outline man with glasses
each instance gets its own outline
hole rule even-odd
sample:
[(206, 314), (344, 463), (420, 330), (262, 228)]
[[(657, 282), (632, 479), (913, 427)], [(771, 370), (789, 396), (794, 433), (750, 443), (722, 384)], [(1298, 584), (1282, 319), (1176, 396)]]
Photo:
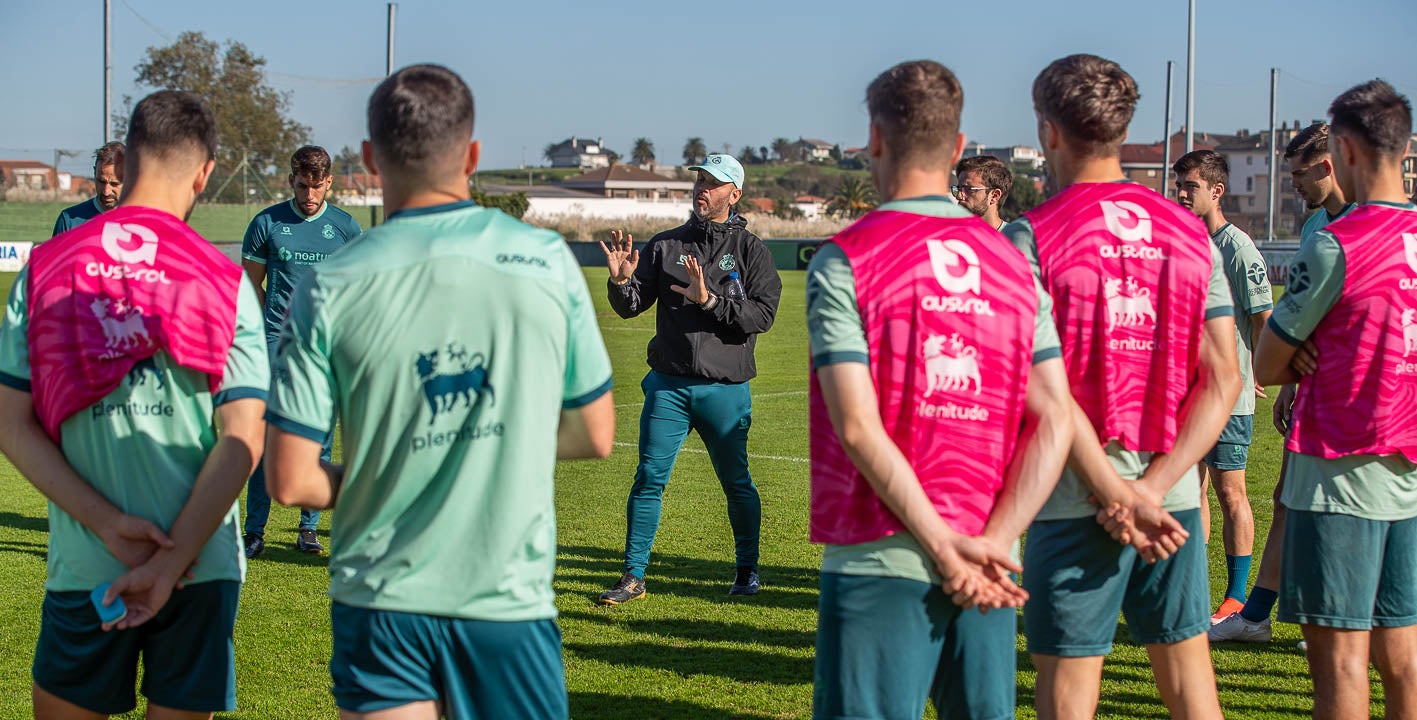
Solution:
[(952, 187), (952, 192), (960, 204), (993, 228), (1002, 230), (1004, 223), (999, 212), (1002, 205), (1009, 195), (1012, 185), (1012, 173), (1002, 160), (985, 154), (962, 159), (955, 168), (957, 184)]

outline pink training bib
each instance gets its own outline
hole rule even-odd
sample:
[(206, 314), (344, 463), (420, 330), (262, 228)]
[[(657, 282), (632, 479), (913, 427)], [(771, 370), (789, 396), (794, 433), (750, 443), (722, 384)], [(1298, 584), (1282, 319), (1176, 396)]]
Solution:
[(1199, 342), (1212, 268), (1211, 244), (1205, 227), (1194, 215), (1142, 185), (1130, 183), (1075, 184), (1026, 215), (1033, 224), (1043, 284), (1054, 300), (1054, 313), (1074, 397), (1091, 420), (1104, 445), (1114, 439), (1131, 451), (1169, 452), (1177, 434), (1180, 405), (1196, 375)]
[[(975, 218), (943, 218), (876, 210), (831, 239), (845, 252), (853, 271), (860, 315), (867, 336), (871, 373), (885, 430), (910, 464), (938, 513), (959, 533), (979, 535), (993, 509), (1018, 438), (1033, 349), (1037, 296), (1027, 259), (994, 230)], [(881, 501), (847, 455), (833, 429), (815, 373), (810, 382), (811, 444), (811, 541), (852, 545), (879, 539), (904, 529), (902, 524)]]
[(1293, 411), (1293, 425), (1286, 445), (1289, 450), (1323, 458), (1400, 454), (1417, 463), (1417, 212), (1384, 205), (1364, 205), (1324, 228), (1338, 238), (1346, 263), (1344, 285), (1336, 304), (1318, 325), (1310, 338), (1318, 349), (1318, 370), (1299, 384)]
[(218, 389), (235, 332), (236, 300), (242, 270), (179, 219), (165, 212), (139, 207), (120, 207), (35, 247), (28, 266), (28, 340), (32, 378), (32, 394), (37, 414), (48, 434), (58, 442), (61, 423), (71, 415), (108, 395), (137, 362), (165, 349), (178, 365), (209, 375), (212, 392)]

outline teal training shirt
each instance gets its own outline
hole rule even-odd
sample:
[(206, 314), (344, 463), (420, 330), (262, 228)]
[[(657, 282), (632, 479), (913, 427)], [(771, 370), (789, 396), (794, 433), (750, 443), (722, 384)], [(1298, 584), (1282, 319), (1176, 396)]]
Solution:
[(299, 212), (291, 200), (267, 208), (258, 214), (249, 225), (243, 240), (242, 258), (266, 266), (265, 328), (268, 342), (274, 344), (287, 311), (291, 293), (308, 269), (360, 235), (362, 231), (358, 223), (345, 211), (326, 203), (315, 215), (307, 217)]
[(333, 516), (330, 567), (332, 600), (355, 607), (494, 621), (538, 620), (556, 616), (551, 582), (555, 556), (554, 473), (560, 412), (587, 404), (610, 390), (611, 369), (582, 270), (564, 241), (552, 231), (534, 228), (497, 211), (464, 202), (399, 212), (308, 272), (295, 291), (275, 352), (269, 420), (277, 428), (318, 441), (331, 430), (338, 409), (345, 456), (345, 477)]
[(61, 211), (56, 221), (52, 236), (56, 236), (73, 229), (102, 213), (103, 209), (99, 205), (96, 197), (68, 207)]
[[(72, 469), (119, 509), (169, 530), (188, 501), (198, 474), (217, 440), (212, 417), (216, 406), (242, 398), (266, 399), (269, 383), (269, 359), (261, 334), (260, 306), (251, 283), (243, 277), (236, 299), (235, 333), (218, 392), (211, 394), (207, 375), (178, 366), (165, 351), (139, 363), (106, 397), (62, 422), (60, 448)], [(47, 591), (87, 591), (117, 578), (127, 571), (93, 532), (50, 502)], [(29, 393), (31, 376), (27, 336), (27, 272), (21, 272), (13, 285), (0, 329), (0, 383)], [(241, 550), (238, 506), (234, 501), (218, 528), (200, 552), (189, 583), (244, 579), (245, 563)]]

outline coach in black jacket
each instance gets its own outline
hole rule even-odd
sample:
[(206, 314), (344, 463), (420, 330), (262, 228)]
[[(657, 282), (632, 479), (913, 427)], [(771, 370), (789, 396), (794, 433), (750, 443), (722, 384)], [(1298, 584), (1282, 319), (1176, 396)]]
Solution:
[(613, 232), (607, 253), (609, 302), (622, 318), (635, 317), (659, 301), (655, 335), (648, 344), (649, 372), (641, 383), (646, 397), (640, 423), (639, 462), (627, 505), (627, 534), (624, 573), (617, 583), (600, 596), (600, 604), (616, 605), (645, 595), (644, 575), (660, 517), (662, 496), (676, 458), (691, 426), (700, 433), (727, 498), (729, 519), (735, 536), (737, 572), (729, 594), (752, 595), (760, 589), (757, 571), (761, 504), (748, 469), (746, 442), (751, 420), (751, 396), (747, 382), (757, 374), (753, 353), (757, 335), (771, 328), (781, 293), (781, 283), (769, 251), (731, 208), (742, 197), (743, 167), (730, 155), (710, 155), (696, 170), (693, 217), (684, 225), (657, 235), (648, 243), (643, 265), (630, 237)]

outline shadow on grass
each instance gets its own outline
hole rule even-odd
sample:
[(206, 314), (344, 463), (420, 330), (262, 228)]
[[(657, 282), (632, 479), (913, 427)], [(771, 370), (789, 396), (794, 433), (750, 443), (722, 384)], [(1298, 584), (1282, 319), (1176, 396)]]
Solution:
[(683, 701), (628, 697), (624, 695), (586, 692), (570, 692), (569, 696), (570, 714), (572, 718), (609, 717), (620, 717), (628, 714), (647, 720), (711, 719), (716, 720), (760, 720), (767, 717), (782, 717), (778, 715), (745, 714), (731, 712)]
[[(646, 576), (648, 590), (651, 595), (660, 594), (718, 602), (733, 602), (767, 605), (789, 609), (816, 609), (819, 569), (789, 566), (764, 565), (759, 568), (763, 589), (758, 596), (733, 598), (727, 595), (727, 590), (732, 581), (734, 569), (731, 563), (655, 552)], [(604, 587), (609, 588), (623, 573), (623, 557), (621, 553), (602, 548), (585, 546), (562, 546), (558, 548), (558, 580), (588, 580), (587, 575), (603, 577)], [(598, 593), (586, 597), (594, 603)], [(561, 570), (579, 571), (562, 575)]]
[(26, 531), (33, 531), (47, 533), (49, 529), (49, 523), (47, 517), (37, 517), (19, 514), (7, 511), (0, 511), (0, 526)]
[(685, 677), (708, 675), (720, 677), (742, 683), (768, 683), (784, 685), (812, 684), (814, 659), (810, 657), (791, 657), (776, 653), (745, 649), (717, 647), (682, 647), (645, 643), (607, 645), (575, 642), (563, 644), (564, 651), (582, 659), (631, 668), (660, 669)]
[[(328, 565), (328, 555), (304, 553), (295, 549), (296, 532), (277, 531), (276, 533), (267, 530), (265, 551), (255, 559), (247, 562), (276, 562), (307, 567)], [(327, 552), (330, 546), (328, 531), (320, 528), (316, 533)]]
[(42, 544), (16, 541), (0, 541), (0, 553), (4, 553), (9, 552), (19, 554), (29, 554), (47, 562), (47, 546)]
[(608, 609), (602, 611), (598, 609), (570, 610), (560, 613), (563, 618), (595, 623), (640, 633), (692, 642), (716, 642), (751, 643), (776, 646), (791, 649), (811, 649), (815, 647), (815, 631), (759, 627), (742, 623), (717, 622), (682, 618), (662, 619), (647, 619), (624, 617)]

